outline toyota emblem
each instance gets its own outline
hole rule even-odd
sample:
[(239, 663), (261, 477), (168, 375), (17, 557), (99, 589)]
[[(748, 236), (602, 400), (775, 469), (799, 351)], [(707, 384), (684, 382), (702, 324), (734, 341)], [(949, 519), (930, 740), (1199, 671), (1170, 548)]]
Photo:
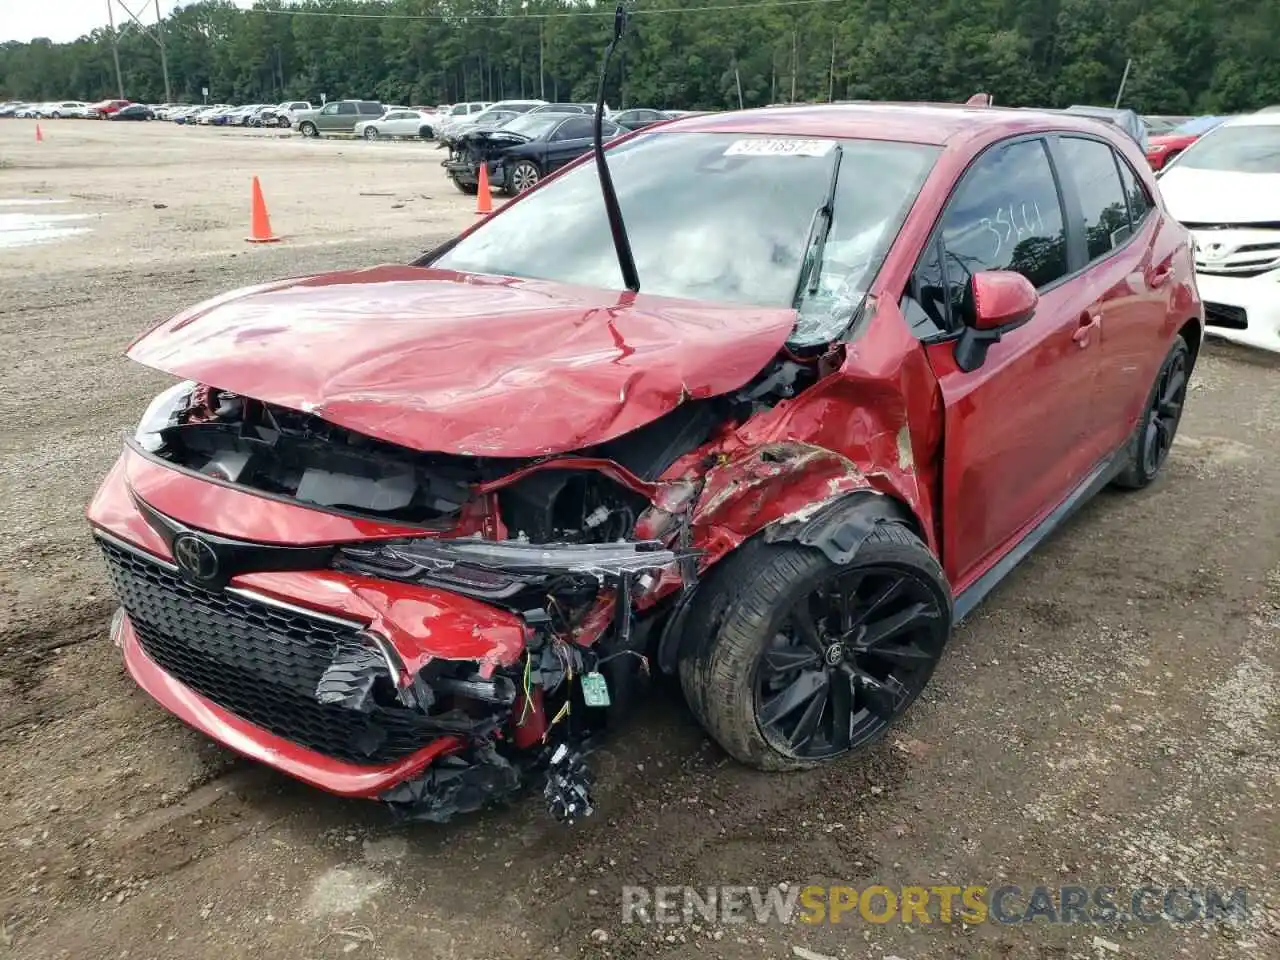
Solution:
[(175, 560), (182, 571), (191, 578), (198, 581), (210, 581), (217, 577), (219, 566), (218, 556), (209, 544), (194, 534), (184, 533), (176, 537), (172, 547)]

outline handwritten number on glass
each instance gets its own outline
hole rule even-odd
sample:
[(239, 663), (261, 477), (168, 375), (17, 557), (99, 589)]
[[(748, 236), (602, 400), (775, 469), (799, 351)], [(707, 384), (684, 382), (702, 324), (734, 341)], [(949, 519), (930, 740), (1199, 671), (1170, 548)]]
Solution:
[(1011, 244), (1015, 245), (1025, 237), (1045, 234), (1045, 223), (1037, 201), (1021, 201), (1007, 204), (996, 209), (994, 218), (984, 217), (979, 221), (990, 238), (993, 246), (985, 260), (994, 267), (1003, 262), (1002, 252)]

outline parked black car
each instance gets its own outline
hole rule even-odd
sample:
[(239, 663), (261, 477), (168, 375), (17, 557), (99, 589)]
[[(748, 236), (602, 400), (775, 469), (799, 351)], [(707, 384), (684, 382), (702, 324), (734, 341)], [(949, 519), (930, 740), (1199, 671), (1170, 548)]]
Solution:
[(613, 115), (610, 119), (620, 127), (627, 130), (637, 130), (663, 120), (671, 119), (670, 115), (658, 110), (642, 108), (621, 111)]
[[(458, 189), (467, 194), (477, 194), (480, 163), (487, 163), (490, 183), (509, 196), (524, 192), (534, 186), (544, 176), (565, 165), (591, 149), (594, 119), (591, 115), (539, 113), (531, 113), (514, 118), (500, 128), (473, 131), (462, 135), (450, 149), (450, 157), (441, 163)], [(603, 120), (603, 135), (606, 140), (616, 136), (623, 130), (610, 120)]]
[(118, 121), (151, 120), (155, 119), (155, 115), (151, 108), (142, 104), (131, 104), (107, 115), (107, 120)]

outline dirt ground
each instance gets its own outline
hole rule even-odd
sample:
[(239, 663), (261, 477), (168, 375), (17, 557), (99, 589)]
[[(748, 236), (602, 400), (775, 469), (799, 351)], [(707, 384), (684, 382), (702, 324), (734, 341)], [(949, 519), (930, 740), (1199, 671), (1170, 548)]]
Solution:
[[(81, 513), (160, 378), (122, 359), (122, 349), (142, 327), (225, 289), (274, 277), (407, 259), (473, 220), (474, 203), (445, 182), (433, 146), (417, 143), (316, 142), (270, 133), (66, 121), (46, 123), (40, 145), (29, 121), (0, 121), (0, 215), (7, 199), (56, 199), (90, 231), (41, 246), (0, 247), (0, 621), (0, 953), (26, 958), (304, 958), (745, 957), (936, 958), (1280, 958), (1280, 496), (1280, 360), (1211, 342), (1200, 360), (1176, 450), (1160, 483), (1141, 495), (1103, 494), (1041, 548), (959, 630), (929, 692), (886, 744), (812, 775), (766, 776), (736, 766), (702, 735), (675, 694), (661, 692), (594, 761), (600, 785), (597, 816), (568, 829), (549, 822), (538, 797), (446, 826), (395, 826), (378, 804), (337, 801), (234, 756), (181, 725), (132, 686), (105, 634), (113, 603)], [(995, 925), (847, 922), (838, 926), (696, 923), (661, 927), (621, 922), (623, 884), (807, 884), (985, 884), (1247, 888), (1251, 917), (1245, 924)], [(280, 245), (246, 245), (250, 176), (260, 175)]]

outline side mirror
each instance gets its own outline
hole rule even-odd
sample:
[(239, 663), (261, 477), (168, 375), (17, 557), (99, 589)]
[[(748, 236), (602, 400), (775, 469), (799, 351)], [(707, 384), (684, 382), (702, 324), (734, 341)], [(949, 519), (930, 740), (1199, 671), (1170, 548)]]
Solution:
[(1021, 274), (1011, 271), (982, 271), (973, 275), (970, 280), (973, 309), (972, 326), (981, 331), (993, 331), (1012, 328), (1030, 319), (1038, 304), (1038, 294), (1028, 279)]
[(1021, 274), (1010, 271), (980, 271), (970, 278), (967, 298), (970, 308), (968, 323), (957, 342), (954, 355), (958, 367), (967, 373), (981, 366), (991, 344), (998, 342), (1005, 333), (1017, 328), (1031, 319), (1038, 304), (1038, 294), (1030, 282)]

